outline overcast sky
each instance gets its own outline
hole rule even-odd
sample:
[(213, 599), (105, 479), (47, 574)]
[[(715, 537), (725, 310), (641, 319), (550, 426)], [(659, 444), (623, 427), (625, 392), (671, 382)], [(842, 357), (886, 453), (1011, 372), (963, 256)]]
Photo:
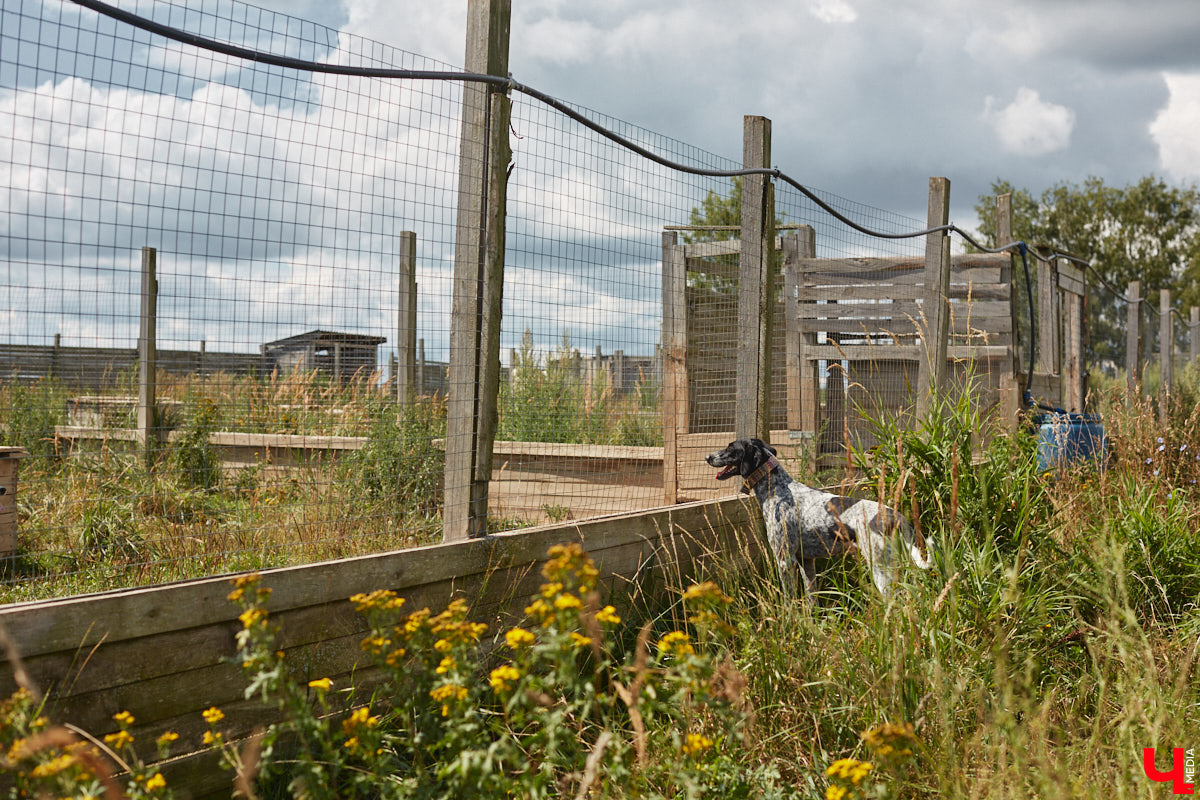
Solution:
[[(773, 121), (775, 165), (806, 184), (873, 205), (924, 218), (927, 177), (944, 175), (952, 181), (952, 217), (962, 225), (974, 223), (973, 204), (997, 177), (1037, 192), (1059, 181), (1080, 182), (1092, 174), (1120, 186), (1152, 173), (1185, 184), (1200, 178), (1200, 6), (1196, 0), (1008, 0), (1002, 3), (965, 0), (690, 0), (513, 0), (510, 69), (516, 79), (557, 96), (729, 157), (740, 158), (743, 114), (765, 115)], [(419, 0), (272, 0), (267, 5), (456, 65), (463, 62), (466, 3)]]
[[(394, 347), (398, 232), (418, 233), (419, 330), (435, 360), (446, 356), (457, 177), (459, 84), (361, 81), (263, 68), (181, 46), (98, 18), (65, 0), (0, 0), (0, 152), (0, 259), (0, 282), (8, 288), (0, 326), (22, 341), (125, 346), (136, 333), (138, 247), (160, 247), (160, 335), (167, 346), (253, 351), (263, 342), (317, 327), (384, 335)], [(510, 69), (517, 81), (640, 128), (629, 132), (653, 146), (693, 146), (740, 163), (743, 114), (773, 120), (773, 165), (805, 184), (863, 205), (844, 208), (871, 225), (910, 230), (924, 220), (929, 176), (951, 179), (951, 220), (970, 229), (977, 199), (998, 177), (1033, 191), (1094, 175), (1121, 187), (1153, 172), (1181, 185), (1200, 176), (1200, 0), (1014, 0), (1004, 3), (951, 0), (817, 0), (667, 3), (660, 0), (513, 0)], [(709, 188), (725, 192), (729, 182), (687, 179), (595, 138), (534, 101), (518, 96), (514, 109), (515, 170), (510, 181), (503, 357), (529, 327), (542, 350), (570, 335), (574, 346), (648, 354), (660, 339), (662, 226), (684, 222)], [(366, 39), (452, 65), (463, 65), (466, 0), (258, 0), (258, 4), (329, 28), (291, 25), (226, 0), (176, 4), (122, 0), (121, 6), (200, 33), (303, 57), (436, 69), (439, 64), (392, 52), (379, 56)], [(864, 254), (893, 246), (851, 237), (780, 192), (781, 215), (817, 225), (819, 255)], [(910, 240), (895, 252), (920, 253), (922, 242)], [(886, 218), (867, 206), (916, 219)]]

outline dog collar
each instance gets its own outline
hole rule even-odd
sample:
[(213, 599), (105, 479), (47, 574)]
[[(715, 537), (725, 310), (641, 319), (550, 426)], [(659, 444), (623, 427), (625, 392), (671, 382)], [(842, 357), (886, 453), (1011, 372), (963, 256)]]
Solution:
[(759, 467), (743, 479), (742, 493), (749, 493), (757, 483), (767, 476), (770, 472), (779, 467), (779, 463), (775, 456), (772, 455)]

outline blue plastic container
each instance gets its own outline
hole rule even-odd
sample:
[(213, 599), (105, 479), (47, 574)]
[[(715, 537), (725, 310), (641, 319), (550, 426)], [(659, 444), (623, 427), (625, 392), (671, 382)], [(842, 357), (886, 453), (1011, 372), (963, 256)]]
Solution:
[(1037, 458), (1039, 471), (1056, 471), (1091, 461), (1098, 469), (1105, 469), (1108, 453), (1108, 445), (1103, 424), (1097, 414), (1050, 413), (1040, 415), (1036, 421), (1038, 425)]

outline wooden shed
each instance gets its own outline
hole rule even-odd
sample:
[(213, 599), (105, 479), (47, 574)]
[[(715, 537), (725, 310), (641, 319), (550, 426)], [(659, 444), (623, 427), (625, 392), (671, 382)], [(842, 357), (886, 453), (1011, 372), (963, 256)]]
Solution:
[(263, 344), (261, 348), (266, 372), (321, 371), (336, 377), (341, 382), (349, 381), (363, 370), (369, 373), (377, 367), (377, 346), (387, 341), (385, 337), (319, 330), (309, 332)]

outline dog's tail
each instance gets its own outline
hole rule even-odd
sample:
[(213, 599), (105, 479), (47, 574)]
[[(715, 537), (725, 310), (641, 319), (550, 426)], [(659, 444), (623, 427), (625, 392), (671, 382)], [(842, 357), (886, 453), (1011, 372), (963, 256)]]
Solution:
[(929, 569), (932, 565), (932, 559), (929, 544), (920, 530), (916, 528), (906, 518), (900, 517), (899, 531), (902, 539), (907, 546), (913, 562), (921, 569)]

